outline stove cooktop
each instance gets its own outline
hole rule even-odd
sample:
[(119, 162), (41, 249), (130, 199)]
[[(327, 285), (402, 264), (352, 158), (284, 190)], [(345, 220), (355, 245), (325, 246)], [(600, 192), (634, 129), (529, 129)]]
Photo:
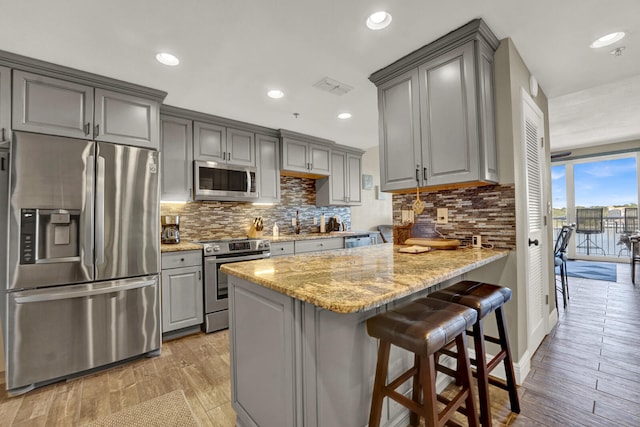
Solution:
[(215, 256), (229, 254), (237, 254), (239, 255), (249, 253), (264, 253), (270, 251), (270, 244), (269, 240), (254, 238), (226, 238), (224, 239), (220, 239), (201, 241), (197, 242), (203, 245), (204, 253), (205, 256)]

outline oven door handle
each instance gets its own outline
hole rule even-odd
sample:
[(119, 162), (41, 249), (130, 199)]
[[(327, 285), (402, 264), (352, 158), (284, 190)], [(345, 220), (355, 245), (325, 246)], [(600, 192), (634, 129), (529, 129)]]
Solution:
[(216, 258), (214, 260), (215, 263), (219, 264), (223, 263), (236, 262), (256, 260), (262, 259), (270, 257), (270, 252), (261, 254), (241, 256), (234, 257)]

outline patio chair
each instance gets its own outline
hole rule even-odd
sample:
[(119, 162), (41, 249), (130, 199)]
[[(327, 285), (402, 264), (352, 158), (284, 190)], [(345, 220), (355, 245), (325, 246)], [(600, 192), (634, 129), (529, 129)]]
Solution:
[(638, 208), (625, 208), (624, 215), (624, 222), (620, 238), (617, 244), (620, 245), (625, 245), (619, 250), (618, 257), (620, 257), (622, 252), (626, 250), (631, 255), (631, 245), (630, 236), (634, 235), (639, 233), (638, 212)]
[(591, 240), (591, 234), (603, 234), (603, 210), (600, 208), (578, 208), (576, 211), (576, 227), (575, 232), (578, 234), (584, 234), (585, 236), (582, 242), (577, 245), (576, 248), (586, 248), (587, 252), (589, 256), (592, 248), (601, 250), (606, 257), (604, 249), (597, 245), (597, 243)]
[(635, 286), (635, 278), (636, 274), (635, 272), (637, 263), (640, 263), (640, 234), (634, 236), (630, 236), (631, 246), (631, 257), (630, 261), (631, 265), (631, 274), (632, 282)]
[[(569, 297), (567, 266), (567, 261), (568, 257), (567, 252), (567, 247), (570, 239), (575, 229), (575, 225), (564, 225), (558, 235), (555, 245), (554, 252), (554, 267), (559, 267), (560, 285), (562, 285), (559, 289), (556, 285), (556, 290), (560, 291), (562, 295), (564, 308), (566, 308)], [(558, 302), (556, 297), (556, 308), (558, 308)]]

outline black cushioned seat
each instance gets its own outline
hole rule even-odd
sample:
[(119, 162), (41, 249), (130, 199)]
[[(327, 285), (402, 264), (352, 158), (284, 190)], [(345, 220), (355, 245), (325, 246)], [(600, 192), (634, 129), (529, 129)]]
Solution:
[[(380, 339), (369, 423), (370, 427), (379, 427), (384, 397), (389, 397), (412, 411), (410, 425), (418, 426), (420, 416), (424, 417), (426, 426), (444, 425), (458, 409), (465, 405), (469, 426), (478, 426), (478, 420), (471, 382), (471, 369), (466, 346), (466, 329), (477, 323), (477, 311), (466, 306), (427, 298), (421, 298), (408, 304), (377, 315), (367, 320), (367, 332), (373, 337)], [(445, 409), (438, 414), (438, 398), (435, 387), (436, 376), (435, 363), (435, 354), (449, 344), (455, 344), (458, 352), (456, 371), (452, 374), (460, 381), (462, 387), (454, 398), (447, 401)], [(394, 380), (386, 384), (391, 344), (414, 353), (414, 366)], [(412, 400), (394, 390), (402, 384), (413, 378)]]
[[(480, 406), (480, 421), (483, 426), (487, 427), (492, 425), (490, 397), (488, 387), (490, 383), (509, 392), (511, 410), (516, 413), (520, 412), (519, 398), (517, 393), (517, 389), (505, 318), (503, 311), (503, 305), (511, 299), (512, 293), (509, 288), (482, 282), (472, 281), (461, 281), (451, 286), (429, 294), (427, 298), (435, 300), (461, 304), (475, 310), (478, 315), (477, 322), (473, 325), (472, 332), (468, 334), (473, 336), (474, 340), (475, 358), (470, 361), (476, 368), (476, 374), (478, 381), (478, 391)], [(490, 313), (495, 313), (499, 337), (492, 337), (484, 333), (483, 319)], [(485, 341), (500, 345), (500, 351), (488, 362), (485, 346)], [(506, 382), (488, 375), (503, 361), (506, 377)], [(454, 356), (449, 350), (445, 349), (441, 353)]]

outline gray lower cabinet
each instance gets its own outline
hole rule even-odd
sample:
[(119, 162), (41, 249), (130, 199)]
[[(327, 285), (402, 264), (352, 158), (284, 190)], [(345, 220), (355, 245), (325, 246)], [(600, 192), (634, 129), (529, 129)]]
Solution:
[(191, 326), (203, 323), (203, 292), (202, 269), (202, 251), (182, 251), (182, 252), (162, 253), (162, 332), (164, 333)]
[(192, 176), (193, 172), (192, 161), (192, 121), (186, 119), (165, 115), (161, 115), (161, 135), (160, 139), (161, 161), (161, 201), (190, 201), (192, 197)]
[(11, 136), (11, 70), (6, 67), (0, 67), (0, 148), (8, 148), (10, 144)]
[(362, 152), (357, 152), (341, 151), (332, 149), (330, 157), (331, 161), (331, 173), (329, 177), (316, 180), (316, 205), (320, 206), (339, 205), (358, 205), (362, 203), (361, 194), (361, 166)]
[(254, 133), (238, 129), (230, 128), (211, 123), (196, 121), (194, 124), (194, 160), (213, 161), (245, 166), (256, 166), (255, 151), (255, 140)]
[(303, 240), (296, 240), (294, 243), (294, 249), (296, 254), (303, 253), (320, 251), (340, 249), (344, 248), (344, 237), (331, 237), (329, 238), (323, 238)]
[(331, 146), (335, 144), (330, 141), (295, 133), (289, 131), (281, 130), (282, 140), (282, 156), (281, 171), (285, 174), (304, 176), (329, 176), (331, 172), (330, 159)]
[(275, 137), (258, 134), (255, 135), (256, 143), (258, 174), (259, 177), (258, 182), (259, 202), (267, 202), (276, 203), (280, 202), (280, 189), (279, 146), (279, 140)]
[(270, 247), (271, 245), (271, 257), (283, 256), (288, 255), (292, 255), (295, 253), (294, 248), (294, 241), (287, 241), (285, 242), (271, 242)]
[[(365, 323), (367, 319), (380, 312), (385, 307), (352, 314), (339, 314), (322, 309), (230, 275), (230, 311), (232, 404), (237, 415), (236, 424), (240, 427), (273, 426), (306, 426), (310, 427), (367, 426), (377, 355), (377, 341), (367, 335)], [(404, 426), (408, 424), (409, 411), (392, 402), (387, 397), (383, 409), (381, 426)], [(390, 356), (390, 371), (396, 374), (413, 362), (412, 355), (401, 349), (394, 349)], [(402, 391), (408, 395), (411, 391), (409, 382)]]
[(383, 191), (409, 190), (417, 186), (421, 187), (480, 182), (498, 182), (495, 140), (493, 89), (493, 55), (498, 42), (491, 32), (481, 20), (476, 20), (373, 74), (370, 78), (378, 87), (381, 187)]
[(115, 91), (94, 88), (90, 86), (14, 69), (13, 76), (13, 129), (41, 133), (124, 144), (154, 149), (159, 148), (159, 102)]

